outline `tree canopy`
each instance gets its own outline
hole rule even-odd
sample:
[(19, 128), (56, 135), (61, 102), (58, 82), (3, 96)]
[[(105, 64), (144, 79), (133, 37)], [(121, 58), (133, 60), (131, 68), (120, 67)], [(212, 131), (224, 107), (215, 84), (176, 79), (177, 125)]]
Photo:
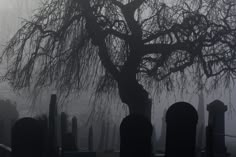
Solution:
[[(179, 0), (175, 1), (153, 0), (43, 0), (40, 8), (35, 13), (30, 20), (26, 21), (9, 42), (3, 53), (3, 57), (7, 56), (10, 63), (4, 78), (9, 80), (15, 89), (21, 89), (27, 87), (32, 87), (35, 89), (40, 89), (46, 86), (54, 86), (60, 91), (64, 93), (69, 93), (75, 91), (81, 92), (83, 89), (94, 88), (96, 93), (111, 93), (117, 89), (122, 90), (121, 82), (126, 82), (126, 85), (132, 84), (132, 82), (152, 87), (155, 82), (155, 88), (163, 89), (163, 87), (170, 88), (172, 83), (178, 80), (179, 76), (203, 78), (215, 78), (214, 81), (225, 80), (229, 81), (234, 79), (236, 75), (236, 4), (235, 0)], [(122, 94), (120, 94), (123, 102), (127, 101)]]

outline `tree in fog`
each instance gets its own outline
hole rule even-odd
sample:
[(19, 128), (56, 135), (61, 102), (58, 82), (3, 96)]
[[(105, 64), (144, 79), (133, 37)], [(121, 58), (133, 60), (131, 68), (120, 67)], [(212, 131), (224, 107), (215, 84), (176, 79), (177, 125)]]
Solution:
[(11, 101), (7, 99), (0, 99), (0, 143), (3, 144), (7, 145), (9, 146), (11, 142), (10, 138), (11, 128), (15, 122), (19, 117), (19, 114), (16, 107), (16, 103)]
[(80, 92), (87, 89), (94, 89), (97, 94), (105, 93), (109, 95), (117, 93), (123, 103), (127, 104), (130, 112), (144, 115), (150, 118), (152, 102), (148, 91), (154, 88), (160, 90), (171, 90), (183, 78), (188, 76), (194, 78), (212, 78), (215, 84), (221, 80), (228, 82), (236, 76), (236, 54), (235, 50), (236, 44), (236, 21), (235, 0), (177, 0), (173, 2), (160, 0), (44, 0), (32, 19), (24, 22), (24, 24), (9, 42), (2, 55), (8, 58), (9, 66), (5, 77), (16, 90), (28, 87), (38, 90), (46, 86), (54, 86), (65, 95), (75, 91)]
[(2, 120), (9, 119), (13, 121), (17, 120), (17, 119), (19, 115), (19, 114), (16, 107), (16, 103), (14, 103), (7, 99), (8, 100), (0, 99), (0, 120)]

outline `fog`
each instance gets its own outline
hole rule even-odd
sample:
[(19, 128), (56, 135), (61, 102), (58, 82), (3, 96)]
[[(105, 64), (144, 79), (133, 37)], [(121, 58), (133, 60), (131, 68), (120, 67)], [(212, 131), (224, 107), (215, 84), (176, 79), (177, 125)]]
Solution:
[[(0, 0), (0, 49), (3, 49), (7, 42), (21, 24), (21, 20), (25, 18), (29, 18), (39, 2), (36, 0)], [(37, 103), (32, 107), (27, 99), (27, 95), (23, 93), (19, 94), (13, 92), (9, 85), (5, 82), (0, 84), (0, 99), (10, 99), (16, 102), (18, 111), (22, 117), (25, 116), (35, 115), (37, 113), (44, 113), (48, 111), (48, 107), (50, 96), (50, 90), (45, 92), (45, 93)], [(160, 136), (161, 126), (161, 120), (163, 116), (163, 111), (176, 101), (186, 101), (194, 105), (197, 110), (198, 100), (198, 96), (196, 92), (192, 91), (192, 93), (181, 96), (180, 94), (173, 92), (171, 94), (163, 92), (162, 94), (153, 98), (154, 100), (152, 118), (152, 122), (155, 127), (157, 136), (158, 137)], [(226, 134), (232, 135), (236, 136), (236, 114), (234, 111), (236, 99), (235, 94), (236, 96), (235, 87), (231, 91), (223, 88), (224, 87), (219, 87), (219, 89), (213, 92), (209, 95), (205, 94), (205, 115), (206, 119), (208, 115), (206, 109), (206, 105), (216, 99), (223, 101), (228, 107), (228, 109), (225, 115), (225, 130)], [(89, 97), (85, 93), (81, 99), (73, 98), (68, 104), (62, 107), (71, 115), (75, 115), (81, 118), (80, 119), (81, 123), (85, 123), (90, 113), (92, 106), (88, 105), (89, 101)], [(114, 118), (119, 123), (120, 118), (125, 115), (127, 111), (125, 111), (120, 108), (120, 113), (115, 112), (111, 112), (110, 118)], [(231, 151), (234, 144), (236, 147), (236, 138), (230, 138), (226, 137), (226, 142), (229, 149)], [(1, 74), (5, 71), (6, 65), (0, 65), (0, 70)]]

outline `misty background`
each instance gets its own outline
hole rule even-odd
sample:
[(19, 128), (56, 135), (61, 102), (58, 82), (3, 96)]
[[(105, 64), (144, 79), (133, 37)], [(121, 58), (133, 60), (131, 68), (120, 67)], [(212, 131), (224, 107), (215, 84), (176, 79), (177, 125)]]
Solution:
[[(0, 0), (0, 51), (2, 51), (7, 42), (17, 30), (21, 25), (22, 20), (30, 18), (37, 7), (39, 6), (40, 0)], [(22, 91), (18, 93), (15, 93), (6, 82), (0, 83), (0, 99), (9, 99), (15, 103), (16, 101), (17, 109), (21, 117), (28, 116), (32, 116), (48, 112), (48, 106), (50, 98), (50, 95), (53, 91), (50, 89), (46, 90), (32, 106), (32, 104), (26, 91)], [(151, 98), (153, 98), (152, 122), (155, 128), (157, 139), (160, 135), (163, 113), (163, 111), (176, 101), (186, 101), (190, 103), (197, 109), (198, 103), (198, 92), (191, 89), (191, 86), (187, 93), (181, 94), (176, 91), (169, 93), (164, 92), (160, 95), (155, 95)], [(221, 100), (223, 102), (228, 106), (228, 110), (225, 114), (225, 133), (227, 134), (236, 136), (236, 114), (235, 110), (236, 106), (236, 89), (232, 83), (231, 89), (227, 89), (223, 88), (223, 85), (213, 92), (208, 94), (204, 92), (206, 124), (207, 120), (208, 114), (206, 110), (206, 105), (217, 99)], [(89, 95), (92, 93), (85, 93), (79, 98), (75, 96), (71, 96), (70, 100), (66, 102), (61, 106), (61, 110), (66, 111), (69, 115), (78, 117), (78, 123), (79, 127), (85, 125), (87, 121), (94, 106), (89, 103)], [(97, 104), (95, 105), (101, 105), (100, 110), (94, 111), (101, 114), (107, 119), (109, 118), (110, 122), (117, 124), (119, 126), (121, 118), (123, 118), (127, 113), (126, 107), (121, 107), (116, 104), (109, 105)], [(230, 153), (233, 149), (233, 146), (236, 146), (236, 138), (225, 137), (226, 139), (226, 144)], [(6, 64), (0, 64), (0, 75), (2, 75), (6, 69)], [(105, 111), (104, 114), (99, 112)]]

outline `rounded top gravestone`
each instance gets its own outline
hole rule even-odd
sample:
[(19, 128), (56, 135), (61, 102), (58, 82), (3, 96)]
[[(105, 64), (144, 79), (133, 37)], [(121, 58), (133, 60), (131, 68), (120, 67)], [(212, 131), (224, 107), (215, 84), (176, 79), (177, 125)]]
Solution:
[(186, 102), (178, 102), (174, 104), (167, 110), (166, 116), (167, 127), (166, 136), (166, 157), (180, 157), (178, 156), (185, 157), (194, 157), (195, 152), (196, 134), (196, 127), (198, 119), (198, 115), (197, 112), (194, 107), (190, 104)]
[(43, 130), (42, 126), (39, 121), (32, 118), (22, 118), (16, 122), (12, 129), (12, 157), (41, 157), (43, 152)]
[(151, 142), (152, 131), (153, 129), (151, 122), (145, 117), (141, 115), (138, 115), (132, 114), (124, 118), (120, 126), (120, 140), (121, 138), (120, 145), (120, 157), (140, 156), (147, 157), (151, 156), (152, 149)]
[(176, 123), (177, 121), (179, 125), (184, 124), (184, 125), (188, 124), (192, 124), (196, 125), (196, 124), (198, 120), (198, 115), (196, 109), (190, 104), (186, 102), (178, 102), (174, 104), (168, 109), (168, 110), (166, 114), (166, 120), (167, 124)]
[(227, 111), (227, 107), (228, 106), (224, 105), (224, 103), (219, 100), (215, 100), (208, 105), (207, 106), (207, 110), (210, 112), (214, 112), (219, 113), (220, 112), (225, 113), (223, 112)]

